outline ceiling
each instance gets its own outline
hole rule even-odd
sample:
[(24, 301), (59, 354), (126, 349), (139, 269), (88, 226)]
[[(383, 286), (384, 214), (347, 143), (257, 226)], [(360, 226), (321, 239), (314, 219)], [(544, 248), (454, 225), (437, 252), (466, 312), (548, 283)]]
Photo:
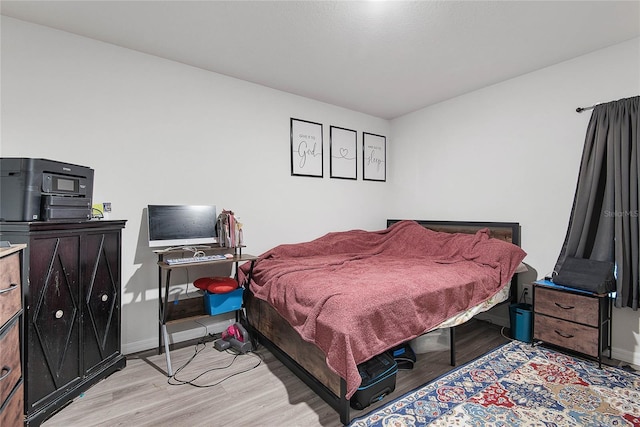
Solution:
[(640, 1), (264, 1), (54, 1), (3, 0), (0, 7), (3, 15), (51, 27), (353, 110), (386, 119), (391, 119), (433, 104), (633, 38), (640, 36)]

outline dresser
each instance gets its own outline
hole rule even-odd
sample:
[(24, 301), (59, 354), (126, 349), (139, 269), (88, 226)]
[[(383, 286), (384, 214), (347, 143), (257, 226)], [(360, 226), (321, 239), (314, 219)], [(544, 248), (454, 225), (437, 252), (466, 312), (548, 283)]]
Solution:
[(571, 288), (556, 285), (548, 281), (539, 281), (533, 284), (533, 310), (534, 314), (533, 331), (533, 339), (585, 355), (597, 359), (601, 368), (603, 351), (608, 350), (611, 357), (612, 301), (608, 294), (596, 294)]
[(22, 349), (20, 331), (22, 319), (22, 289), (21, 270), (24, 250), (27, 245), (15, 245), (5, 248), (0, 248), (0, 385), (0, 426), (7, 427), (22, 426), (24, 421), (24, 391), (22, 369)]
[(38, 425), (94, 384), (126, 365), (126, 359), (121, 353), (121, 233), (126, 221), (39, 222), (0, 222), (1, 240), (26, 244), (22, 273), (25, 279), (23, 288), (24, 318), (22, 330), (24, 342), (24, 412), (26, 425)]

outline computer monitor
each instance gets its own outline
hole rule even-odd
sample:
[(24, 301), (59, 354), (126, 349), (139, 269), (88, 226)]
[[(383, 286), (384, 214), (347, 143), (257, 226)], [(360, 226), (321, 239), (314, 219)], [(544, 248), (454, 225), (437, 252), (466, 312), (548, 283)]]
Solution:
[(214, 244), (218, 242), (216, 226), (217, 222), (216, 206), (211, 205), (148, 205), (147, 210), (149, 247), (174, 247), (206, 245)]

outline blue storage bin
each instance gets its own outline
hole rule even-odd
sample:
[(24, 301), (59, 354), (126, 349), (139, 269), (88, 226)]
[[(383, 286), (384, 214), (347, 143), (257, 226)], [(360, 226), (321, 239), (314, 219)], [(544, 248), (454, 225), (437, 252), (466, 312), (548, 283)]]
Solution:
[(243, 288), (239, 288), (228, 293), (216, 294), (205, 291), (204, 299), (205, 301), (205, 313), (211, 315), (215, 315), (229, 312), (239, 310), (242, 306)]
[(510, 318), (512, 337), (517, 340), (529, 343), (532, 342), (532, 304), (519, 303), (510, 305)]

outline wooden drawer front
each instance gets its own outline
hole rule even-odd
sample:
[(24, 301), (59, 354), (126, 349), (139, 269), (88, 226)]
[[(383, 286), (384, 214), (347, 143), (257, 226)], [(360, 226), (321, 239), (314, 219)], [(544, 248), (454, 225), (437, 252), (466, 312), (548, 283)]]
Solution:
[(15, 386), (19, 381), (22, 375), (21, 371), (20, 354), (19, 327), (19, 322), (16, 320), (0, 337), (0, 364), (0, 406), (5, 401)]
[(540, 313), (551, 316), (596, 327), (598, 326), (599, 299), (595, 297), (586, 296), (539, 287), (535, 287), (534, 309), (536, 313)]
[(598, 329), (583, 325), (538, 314), (534, 315), (534, 339), (540, 340), (547, 343), (556, 345), (586, 354), (594, 357), (598, 357)]
[(20, 385), (10, 397), (4, 406), (0, 407), (0, 426), (7, 427), (22, 427), (24, 424), (24, 416), (23, 412), (24, 404), (24, 396), (23, 389), (24, 385), (22, 382)]
[(21, 306), (20, 264), (19, 252), (0, 258), (0, 326), (7, 322), (14, 314), (20, 310)]

